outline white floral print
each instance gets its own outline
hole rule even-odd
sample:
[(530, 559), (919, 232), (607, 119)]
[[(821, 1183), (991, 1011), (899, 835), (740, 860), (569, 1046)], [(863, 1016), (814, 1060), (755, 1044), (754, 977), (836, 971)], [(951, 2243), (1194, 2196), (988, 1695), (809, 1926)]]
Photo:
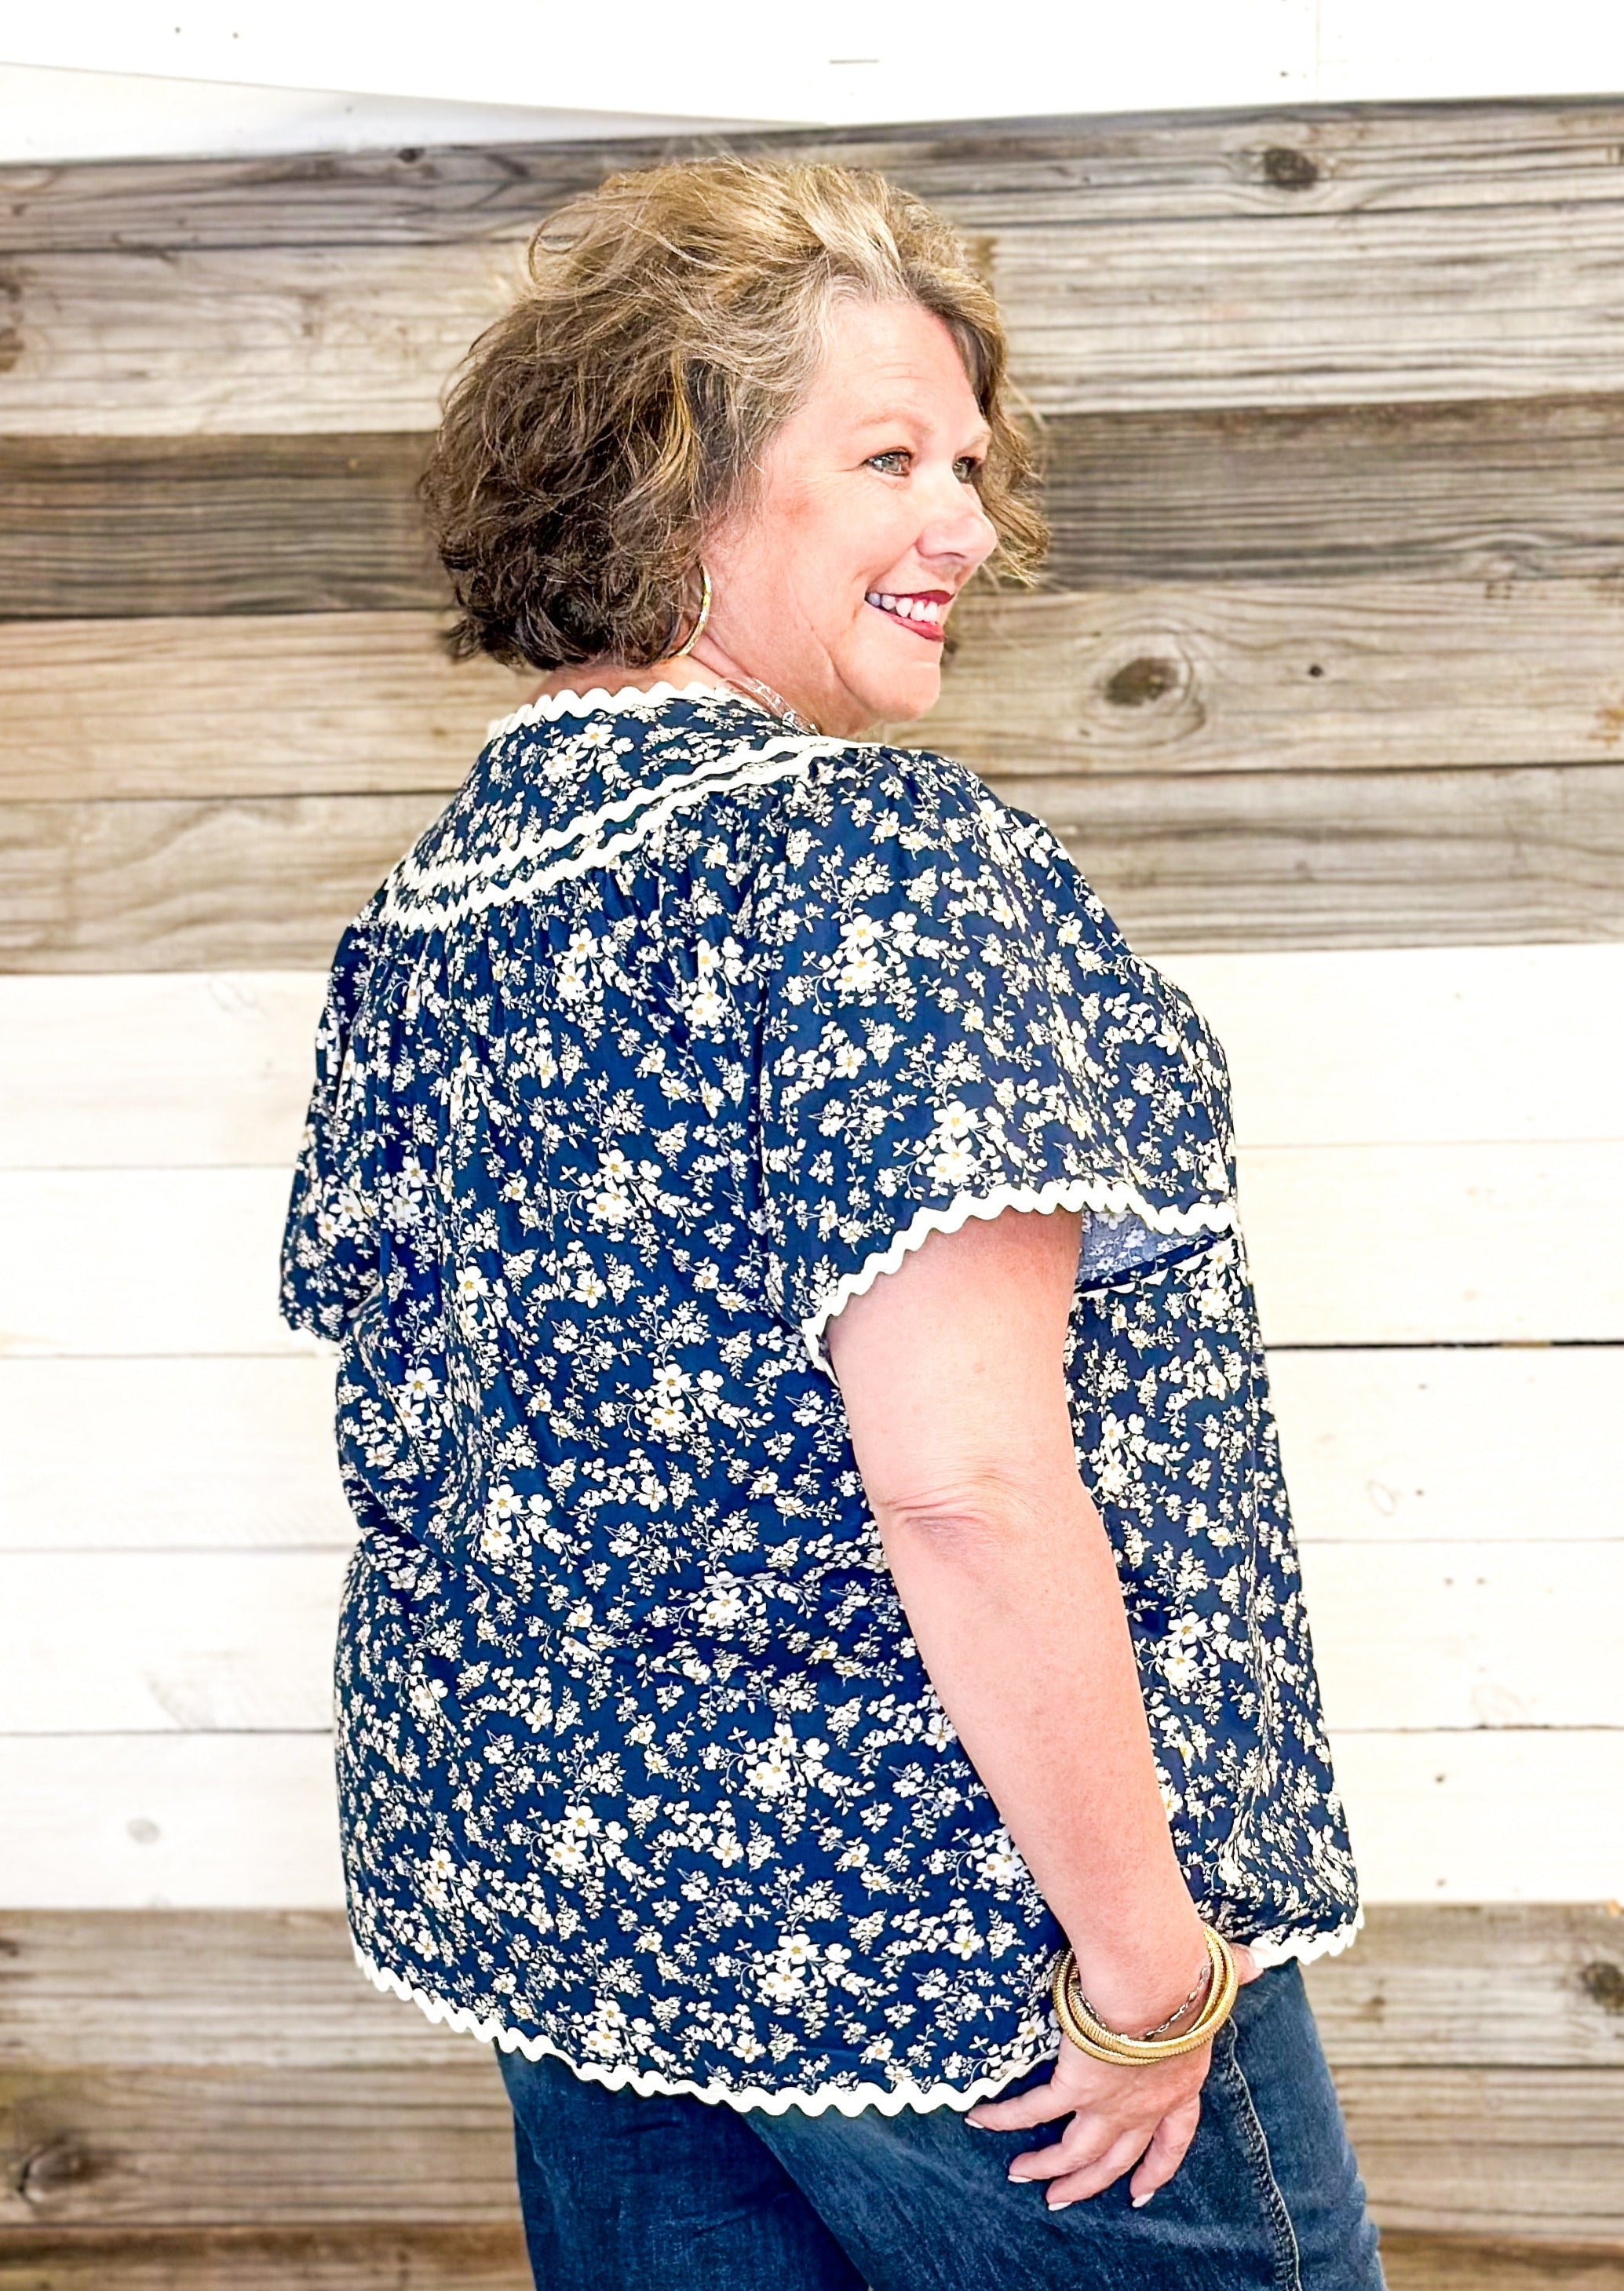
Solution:
[(494, 736), (462, 792), (343, 936), (334, 968), (283, 1251), (285, 1314), (339, 1343), (339, 1458), (361, 1533), (346, 1588), (337, 1663), (341, 1802), (351, 1931), (375, 1976), (443, 2016), (612, 2080), (762, 2105), (964, 2105), (1053, 2052), (1046, 1983), (1061, 1934), (955, 1738), (910, 1639), (864, 1499), (824, 1335), (832, 1314), (929, 1232), (1010, 1204), (1087, 1212), (1066, 1358), (1080, 1463), (1114, 1539), (1174, 1843), (1203, 1912), (1275, 1957), (1336, 1942), (1355, 1916), (1355, 1878), (1328, 1759), (1234, 1187), (1223, 1057), (1187, 1000), (1130, 953), (1050, 832), (945, 758), (788, 735), (731, 695), (666, 694), (521, 711)]

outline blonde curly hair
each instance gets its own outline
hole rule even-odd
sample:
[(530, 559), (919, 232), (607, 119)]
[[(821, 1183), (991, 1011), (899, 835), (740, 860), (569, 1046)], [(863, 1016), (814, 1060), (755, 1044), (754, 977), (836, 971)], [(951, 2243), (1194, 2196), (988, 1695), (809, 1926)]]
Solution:
[(605, 656), (640, 664), (665, 656), (678, 634), (707, 532), (747, 499), (767, 442), (803, 398), (823, 351), (827, 315), (837, 298), (913, 301), (937, 315), (953, 334), (992, 440), (978, 481), (984, 507), (1000, 538), (990, 570), (1027, 583), (1047, 543), (1029, 443), (1007, 408), (1007, 341), (996, 303), (950, 225), (929, 206), (874, 173), (725, 157), (617, 174), (552, 215), (530, 245), (528, 290), (474, 345), (451, 390), (421, 493), (458, 608), (447, 641), (455, 658), (482, 655), (542, 671)]

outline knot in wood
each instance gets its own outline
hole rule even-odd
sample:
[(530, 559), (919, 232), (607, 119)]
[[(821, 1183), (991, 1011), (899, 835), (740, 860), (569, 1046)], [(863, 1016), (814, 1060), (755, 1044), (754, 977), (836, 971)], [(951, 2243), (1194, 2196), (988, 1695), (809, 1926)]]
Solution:
[(1273, 146), (1266, 149), (1262, 156), (1262, 170), (1266, 180), (1274, 189), (1299, 193), (1314, 189), (1319, 180), (1319, 166), (1306, 152), (1286, 146)]
[(1149, 655), (1134, 658), (1114, 671), (1107, 679), (1103, 687), (1105, 700), (1115, 706), (1134, 708), (1154, 703), (1176, 688), (1181, 680), (1178, 664), (1163, 657)]
[(1624, 1968), (1606, 1959), (1588, 1963), (1579, 1973), (1580, 1984), (1588, 1997), (1605, 2013), (1612, 2015), (1624, 2015)]
[(59, 2135), (24, 2154), (13, 2169), (13, 2184), (16, 2194), (26, 2203), (36, 2207), (49, 2203), (60, 2191), (93, 2175), (95, 2166), (88, 2150), (71, 2135)]

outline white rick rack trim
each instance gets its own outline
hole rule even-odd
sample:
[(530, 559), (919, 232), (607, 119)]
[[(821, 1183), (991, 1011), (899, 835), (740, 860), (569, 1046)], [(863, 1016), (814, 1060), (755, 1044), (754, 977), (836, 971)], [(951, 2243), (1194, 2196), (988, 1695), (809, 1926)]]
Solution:
[(1305, 1965), (1323, 1957), (1339, 1955), (1353, 1945), (1364, 1923), (1364, 1910), (1361, 1905), (1349, 1921), (1328, 1934), (1264, 1936), (1247, 1943), (1260, 1969), (1266, 1970), (1293, 1959)]
[[(607, 865), (636, 846), (673, 815), (717, 793), (798, 776), (820, 757), (848, 752), (852, 742), (785, 735), (756, 749), (731, 752), (690, 772), (631, 789), (625, 795), (563, 824), (520, 838), (477, 860), (419, 866), (408, 858), (395, 870), (379, 919), (387, 924), (424, 929), (439, 928), (470, 914), (533, 896), (558, 881)], [(584, 840), (585, 846), (541, 865), (550, 853)]]
[(1153, 1204), (1125, 1181), (1078, 1178), (1049, 1180), (1040, 1186), (998, 1186), (984, 1195), (963, 1192), (945, 1205), (923, 1207), (886, 1248), (871, 1254), (856, 1270), (841, 1277), (814, 1313), (800, 1324), (812, 1363), (828, 1377), (833, 1372), (821, 1348), (824, 1331), (852, 1296), (866, 1292), (880, 1275), (896, 1270), (908, 1252), (919, 1248), (932, 1231), (956, 1232), (971, 1218), (991, 1219), (1008, 1209), (1044, 1211), (1063, 1208), (1113, 1218), (1131, 1214), (1151, 1230), (1186, 1236), (1201, 1232), (1224, 1233), (1235, 1226), (1235, 1203), (1229, 1198), (1198, 1203), (1187, 1210)]
[(411, 1985), (378, 1965), (353, 1942), (358, 1965), (376, 1988), (417, 2005), (429, 2019), (533, 2060), (555, 2058), (581, 2078), (614, 2091), (631, 2090), (641, 2096), (693, 2097), (702, 2102), (781, 2116), (793, 2107), (813, 2116), (832, 2110), (854, 2117), (870, 2107), (888, 2117), (909, 2108), (925, 2113), (945, 2106), (961, 2113), (1001, 2091), (1057, 2054), (1057, 2042), (997, 2077), (982, 2078), (968, 2087), (871, 2085), (817, 2087), (809, 2092), (697, 2082), (630, 2068), (610, 2068), (575, 2060), (546, 2038), (527, 2036), (469, 2007), (454, 2006)]
[(661, 704), (668, 699), (720, 699), (753, 708), (758, 703), (719, 683), (699, 681), (680, 687), (663, 681), (647, 687), (627, 685), (613, 695), (600, 686), (581, 695), (570, 689), (526, 703), (504, 718), (492, 719), (486, 728), (487, 740), (534, 724), (559, 721), (567, 717), (583, 717), (600, 712), (623, 714)]
[[(640, 2096), (692, 2097), (704, 2103), (782, 2116), (792, 2108), (814, 2117), (832, 2110), (852, 2118), (870, 2108), (888, 2117), (910, 2109), (921, 2113), (945, 2108), (962, 2113), (995, 2094), (1057, 2054), (1058, 2039), (1001, 2075), (980, 2078), (971, 2085), (817, 2086), (809, 2091), (729, 2086), (664, 2077), (657, 2071), (579, 2062), (546, 2038), (528, 2036), (502, 2023), (494, 2014), (486, 2015), (431, 1995), (377, 1964), (352, 1940), (356, 1964), (376, 1989), (415, 2005), (430, 2021), (531, 2059), (555, 2058), (578, 2078), (612, 2091), (630, 2090)], [(1294, 1959), (1305, 1963), (1341, 1952), (1353, 1943), (1364, 1921), (1362, 1907), (1351, 1921), (1331, 1933), (1261, 1938), (1249, 1944), (1261, 1971)]]

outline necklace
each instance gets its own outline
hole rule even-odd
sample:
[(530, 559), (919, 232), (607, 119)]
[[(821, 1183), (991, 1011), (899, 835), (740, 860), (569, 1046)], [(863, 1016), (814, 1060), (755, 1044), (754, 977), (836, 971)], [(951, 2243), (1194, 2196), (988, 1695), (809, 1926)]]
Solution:
[(744, 688), (760, 702), (792, 732), (814, 736), (818, 736), (819, 727), (800, 715), (769, 686), (741, 672), (728, 673), (724, 681)]

